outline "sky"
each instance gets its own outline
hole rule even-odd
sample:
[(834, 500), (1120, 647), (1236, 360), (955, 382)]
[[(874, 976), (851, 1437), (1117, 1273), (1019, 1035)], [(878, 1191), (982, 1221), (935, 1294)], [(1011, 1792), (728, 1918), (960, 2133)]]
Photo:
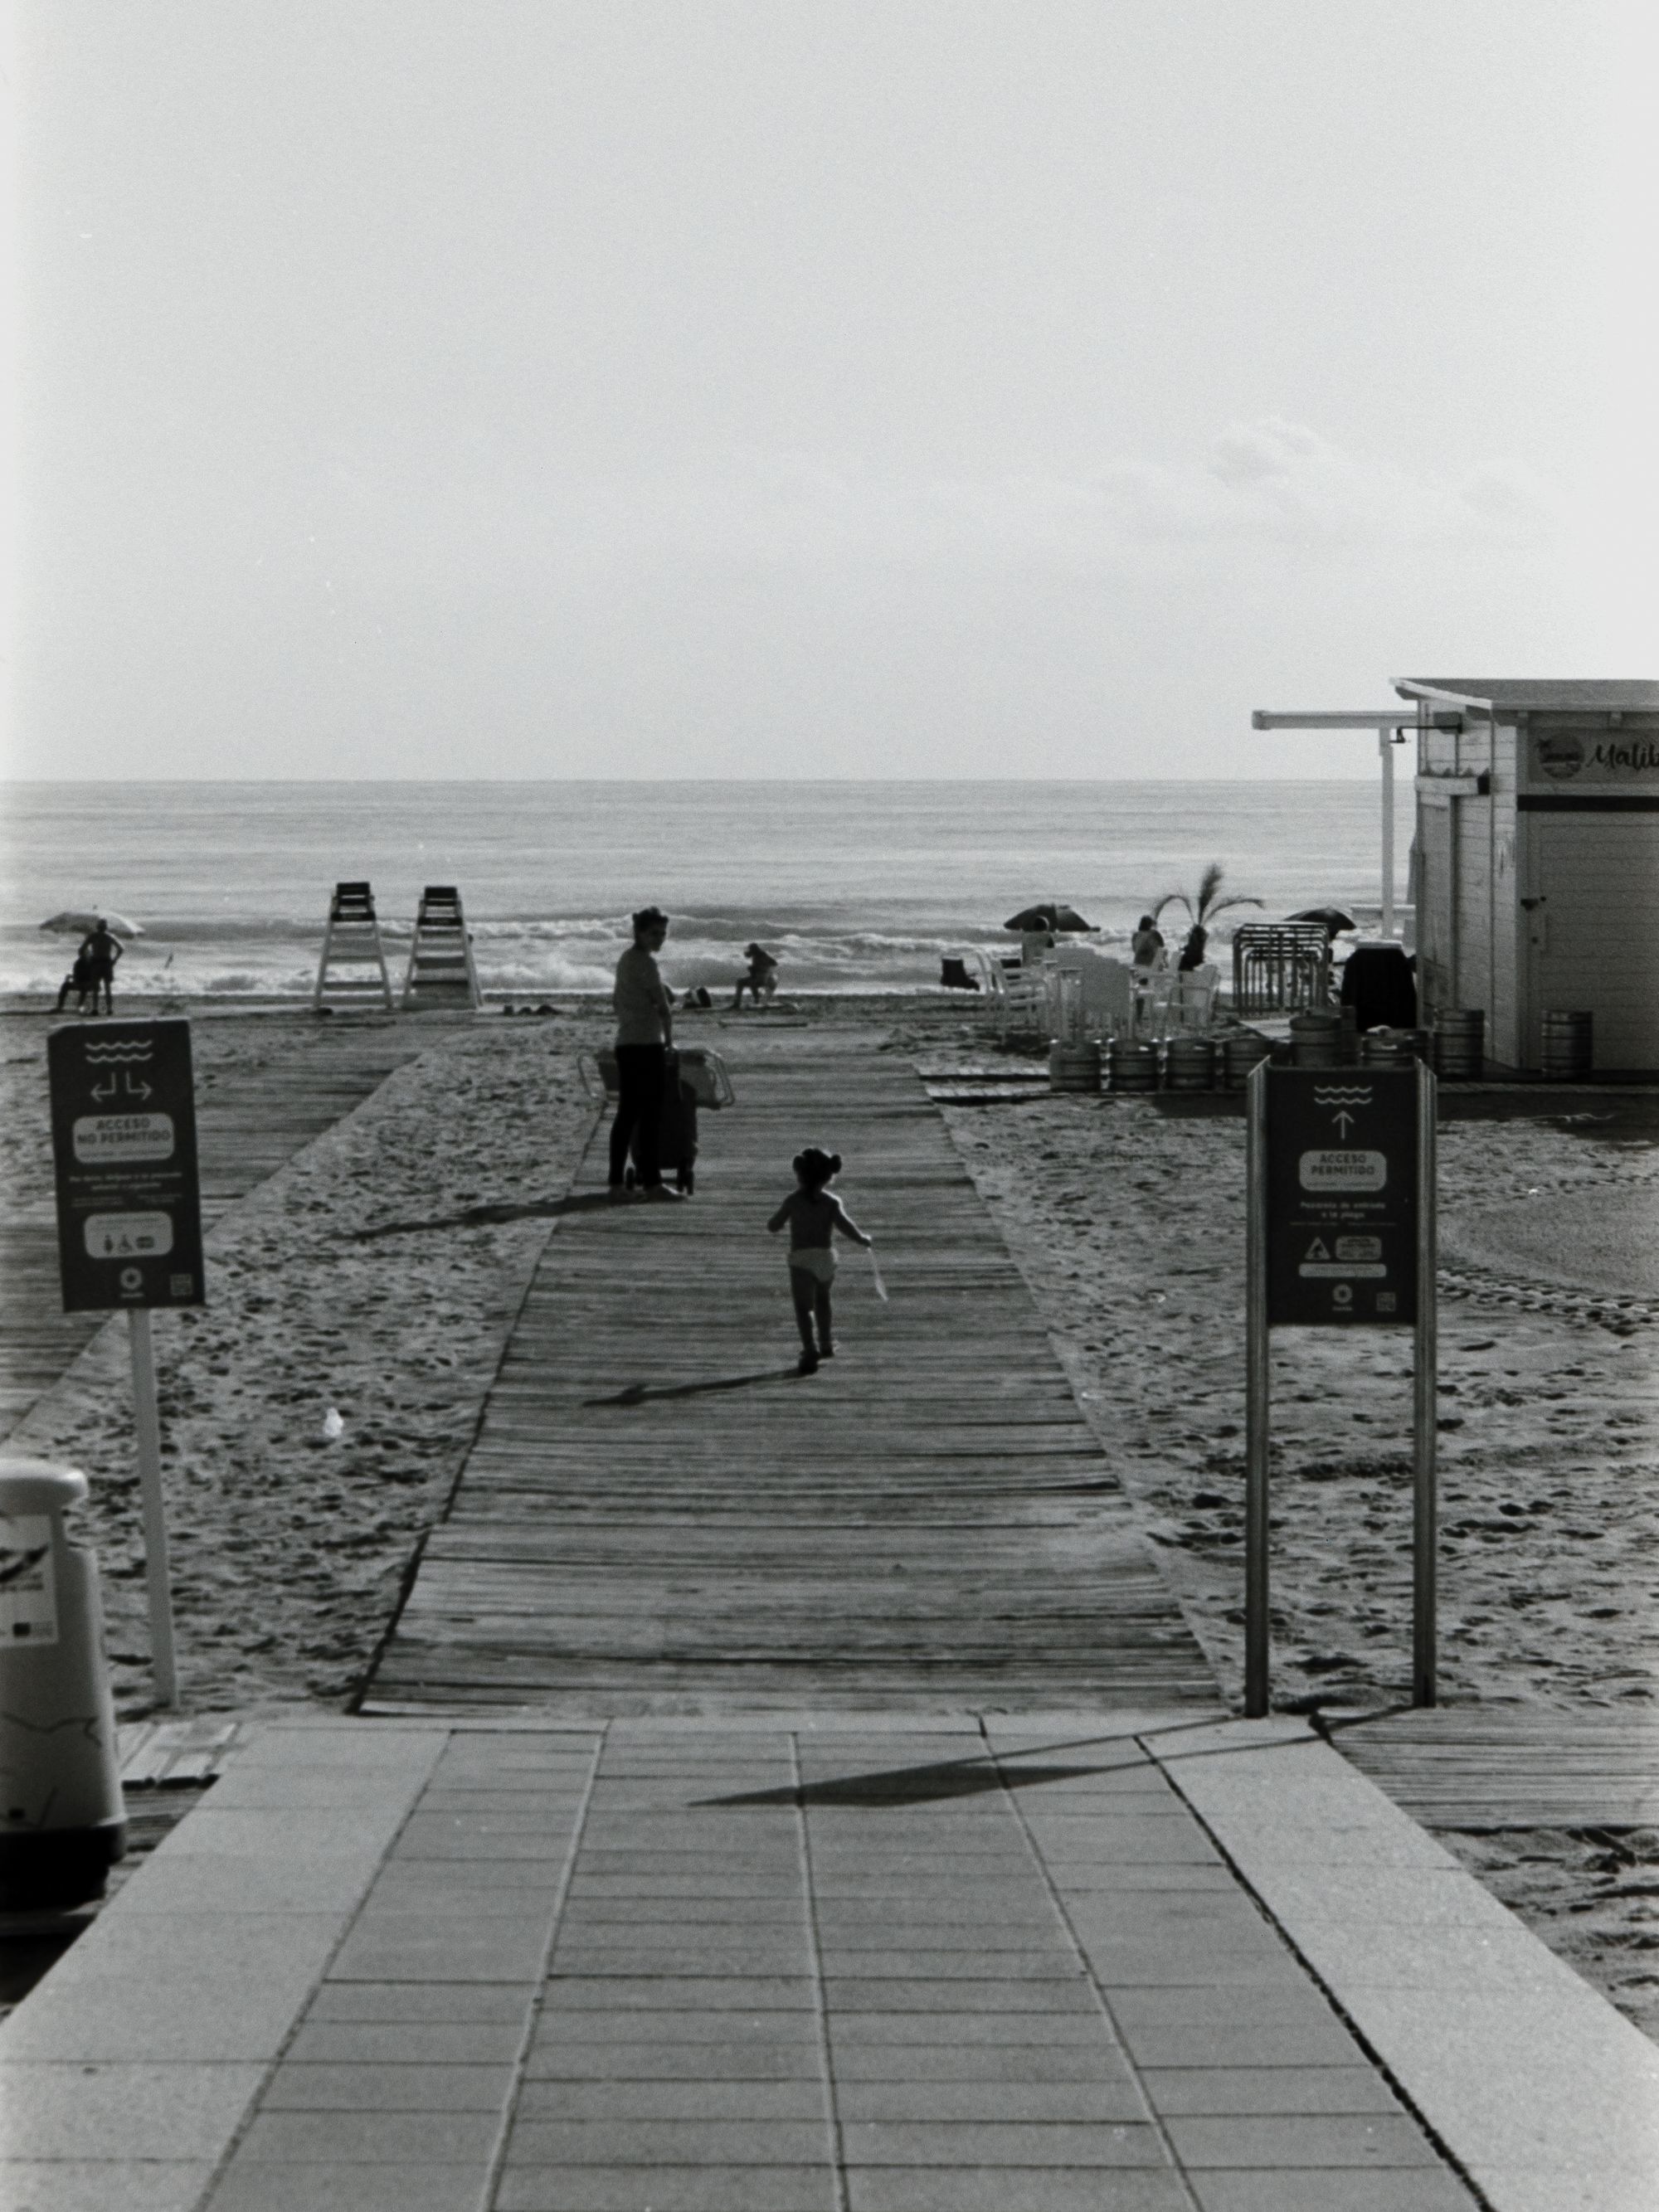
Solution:
[(1398, 675), (1654, 676), (1659, 454), (1652, 407), (1659, 147), (1650, 7), (1614, 0), (21, 0), (15, 27), (18, 568), (6, 773), (202, 777), (1107, 777), (1375, 775), (1369, 738), (1252, 733), (1251, 708), (1388, 706)]

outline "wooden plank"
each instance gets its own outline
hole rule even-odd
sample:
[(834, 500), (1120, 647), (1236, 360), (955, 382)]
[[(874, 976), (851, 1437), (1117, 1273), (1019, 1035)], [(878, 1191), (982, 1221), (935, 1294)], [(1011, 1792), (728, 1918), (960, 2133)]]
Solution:
[[(574, 1715), (838, 1705), (858, 1711), (1170, 1706), (1217, 1712), (1217, 1687), (1082, 1417), (1022, 1279), (917, 1077), (856, 1041), (823, 1033), (733, 1049), (736, 1109), (703, 1116), (696, 1198), (682, 1206), (624, 1206), (566, 1215), (541, 1259), (445, 1522), (432, 1534), (364, 1704), (374, 1712), (536, 1706)], [(877, 1303), (862, 1256), (849, 1250), (835, 1291), (840, 1357), (799, 1379), (784, 1252), (763, 1224), (789, 1182), (788, 1159), (807, 1138), (843, 1152), (848, 1207), (878, 1239), (891, 1304)], [(574, 1189), (597, 1192), (605, 1173), (603, 1127), (578, 1169)]]
[(1659, 1825), (1659, 1716), (1589, 1717), (1579, 1711), (1437, 1708), (1332, 1727), (1335, 1747), (1407, 1812), (1428, 1827), (1471, 1832), (1534, 1827), (1614, 1828)]

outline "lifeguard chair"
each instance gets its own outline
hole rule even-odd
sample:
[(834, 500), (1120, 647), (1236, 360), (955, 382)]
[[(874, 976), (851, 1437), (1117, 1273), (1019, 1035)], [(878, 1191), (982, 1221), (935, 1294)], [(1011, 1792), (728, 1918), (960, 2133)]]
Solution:
[(364, 880), (338, 882), (333, 892), (313, 999), (313, 1011), (321, 1012), (328, 1002), (362, 1006), (369, 994), (376, 995), (386, 1013), (395, 1012), (393, 994), (380, 939), (370, 883)]
[(428, 885), (422, 894), (401, 1000), (402, 1009), (462, 1005), (477, 1011), (482, 1005), (482, 997), (459, 891), (454, 886)]

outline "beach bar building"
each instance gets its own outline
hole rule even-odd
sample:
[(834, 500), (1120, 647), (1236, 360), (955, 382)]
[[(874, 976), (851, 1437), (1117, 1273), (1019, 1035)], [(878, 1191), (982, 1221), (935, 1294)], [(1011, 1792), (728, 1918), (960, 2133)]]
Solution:
[(1545, 1067), (1547, 1040), (1566, 1015), (1590, 1014), (1594, 1073), (1659, 1073), (1659, 681), (1555, 681), (1433, 678), (1399, 679), (1394, 687), (1416, 719), (1415, 930), (1420, 1018), (1455, 1009), (1484, 1011), (1487, 1058), (1517, 1073)]

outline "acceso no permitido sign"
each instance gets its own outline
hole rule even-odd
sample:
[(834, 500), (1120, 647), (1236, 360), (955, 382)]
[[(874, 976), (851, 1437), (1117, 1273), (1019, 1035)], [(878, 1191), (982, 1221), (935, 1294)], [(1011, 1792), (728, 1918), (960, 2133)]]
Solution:
[(60, 1267), (64, 1311), (197, 1305), (204, 1297), (190, 1024), (181, 1018), (149, 1021), (76, 1023), (51, 1033), (48, 1048)]

